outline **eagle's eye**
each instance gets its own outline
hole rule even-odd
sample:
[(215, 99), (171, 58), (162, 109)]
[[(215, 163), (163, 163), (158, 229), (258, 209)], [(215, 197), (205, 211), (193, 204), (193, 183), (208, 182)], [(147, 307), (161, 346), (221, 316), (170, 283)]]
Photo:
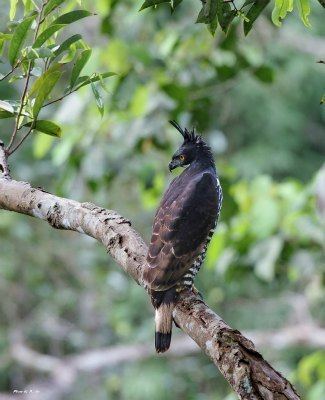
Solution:
[(184, 162), (183, 161), (185, 160), (185, 156), (184, 155), (180, 155), (179, 157), (180, 161)]

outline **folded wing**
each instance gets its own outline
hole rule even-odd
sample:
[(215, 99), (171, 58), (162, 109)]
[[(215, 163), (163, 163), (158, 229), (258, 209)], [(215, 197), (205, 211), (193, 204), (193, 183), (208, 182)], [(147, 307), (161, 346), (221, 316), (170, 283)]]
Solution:
[(153, 290), (165, 290), (175, 285), (191, 266), (196, 257), (201, 253), (206, 242), (209, 231), (215, 227), (215, 222), (218, 214), (220, 197), (219, 188), (215, 175), (205, 172), (186, 183), (179, 179), (174, 180), (166, 193), (156, 214), (153, 227), (153, 231), (147, 259), (148, 264), (144, 274), (144, 278)]

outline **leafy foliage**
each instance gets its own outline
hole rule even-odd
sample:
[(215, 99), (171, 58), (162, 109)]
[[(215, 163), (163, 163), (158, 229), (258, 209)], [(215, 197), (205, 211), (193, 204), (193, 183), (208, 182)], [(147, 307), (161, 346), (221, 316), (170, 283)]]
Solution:
[[(244, 20), (244, 32), (246, 36), (252, 28), (254, 23), (258, 17), (268, 4), (271, 0), (261, 0), (257, 2), (253, 2), (246, 15), (247, 20)], [(247, 5), (252, 3), (250, 2), (251, 3), (247, 3)]]
[[(61, 99), (91, 82), (96, 103), (101, 114), (103, 113), (103, 104), (100, 93), (95, 84), (99, 79), (103, 86), (103, 79), (115, 75), (111, 73), (95, 74), (83, 76), (81, 80), (79, 76), (91, 55), (91, 51), (78, 33), (67, 38), (62, 42), (58, 34), (71, 24), (94, 14), (86, 10), (75, 10), (64, 12), (59, 8), (65, 2), (61, 0), (51, 0), (41, 4), (39, 9), (37, 2), (24, 1), (24, 15), (19, 21), (11, 21), (12, 33), (2, 32), (0, 38), (3, 47), (4, 42), (9, 41), (8, 51), (4, 54), (8, 59), (13, 68), (0, 79), (4, 79), (12, 74), (16, 74), (10, 80), (11, 85), (17, 80), (24, 80), (21, 97), (15, 108), (6, 101), (2, 101), (0, 118), (15, 118), (15, 123), (8, 149), (9, 153), (14, 152), (34, 129), (49, 135), (59, 137), (61, 133), (61, 128), (51, 121), (38, 120), (39, 115), (46, 106)], [(48, 101), (62, 75), (71, 71), (70, 85), (68, 91), (52, 101)], [(17, 2), (12, 0), (10, 10), (10, 20), (15, 17), (17, 10)], [(26, 133), (16, 145), (14, 144), (18, 131), (26, 129)], [(69, 57), (57, 58), (65, 52), (71, 53)], [(34, 82), (30, 88), (30, 82), (34, 78)]]
[(44, 133), (45, 133), (51, 136), (60, 137), (61, 135), (61, 128), (57, 125), (51, 121), (43, 120), (37, 120), (36, 123), (32, 122), (26, 123), (25, 125), (26, 127), (30, 127), (34, 124), (33, 128), (38, 131)]
[(34, 14), (34, 15), (30, 17), (25, 19), (20, 23), (18, 24), (13, 33), (12, 39), (10, 41), (10, 45), (8, 53), (8, 57), (10, 62), (12, 66), (15, 66), (17, 60), (19, 56), (19, 52), (23, 44), (28, 32), (30, 27), (36, 16), (36, 14)]
[[(210, 32), (214, 35), (219, 24), (222, 30), (226, 33), (234, 20), (242, 19), (244, 28), (245, 35), (247, 35), (252, 28), (255, 21), (270, 2), (270, 0), (247, 0), (243, 2), (235, 0), (204, 0), (200, 11), (196, 20), (197, 23), (203, 23), (207, 25)], [(283, 20), (289, 12), (293, 11), (294, 0), (274, 0), (274, 8), (272, 14), (272, 21), (277, 26), (281, 26), (280, 18)], [(310, 13), (310, 0), (296, 0), (297, 7), (299, 14), (301, 20), (306, 27), (311, 27), (308, 17)], [(140, 11), (150, 7), (156, 7), (163, 3), (168, 3), (173, 12), (181, 2), (176, 2), (169, 0), (146, 0), (141, 7)], [(320, 4), (325, 7), (323, 0), (320, 0)]]

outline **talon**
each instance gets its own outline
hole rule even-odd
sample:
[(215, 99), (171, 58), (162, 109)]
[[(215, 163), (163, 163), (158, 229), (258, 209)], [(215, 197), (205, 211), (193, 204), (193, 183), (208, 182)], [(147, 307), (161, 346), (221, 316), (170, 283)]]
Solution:
[(179, 325), (176, 323), (175, 319), (173, 319), (173, 321), (175, 325), (178, 329), (181, 329)]
[(193, 285), (192, 287), (192, 291), (193, 293), (201, 298), (201, 300), (203, 300), (203, 296), (197, 288)]

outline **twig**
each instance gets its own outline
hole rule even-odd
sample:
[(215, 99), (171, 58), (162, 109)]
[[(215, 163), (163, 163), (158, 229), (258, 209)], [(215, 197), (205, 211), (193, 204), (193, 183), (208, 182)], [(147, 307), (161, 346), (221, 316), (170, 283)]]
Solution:
[(234, 0), (230, 0), (230, 2), (231, 2), (234, 9), (238, 14), (238, 12), (239, 10), (237, 8), (235, 4)]
[(43, 107), (41, 108), (46, 107), (59, 101), (60, 101), (71, 94), (77, 91), (80, 88), (77, 88), (73, 90), (68, 92), (68, 93), (56, 99), (49, 102), (42, 106)]
[(79, 90), (83, 85), (81, 83), (81, 85), (77, 87), (73, 90), (70, 90), (69, 92), (62, 96), (54, 100), (49, 102), (42, 106), (42, 108), (57, 102), (60, 101), (68, 96), (73, 93)]
[(9, 143), (7, 149), (8, 153), (16, 137), (18, 131), (20, 118), (21, 118), (24, 105), (25, 105), (25, 98), (28, 88), (29, 81), (30, 79), (31, 65), (31, 61), (30, 61), (26, 76), (26, 80), (21, 98), (19, 110), (16, 118), (15, 123), (14, 129)]
[(34, 129), (36, 121), (33, 121), (33, 123), (30, 128), (27, 132), (16, 145), (16, 146), (11, 149), (12, 150), (7, 150), (7, 155), (9, 156), (15, 152), (22, 144), (25, 141), (32, 131)]
[(13, 73), (16, 68), (16, 66), (14, 67), (6, 74), (0, 78), (0, 82), (1, 81), (5, 79), (12, 73)]

